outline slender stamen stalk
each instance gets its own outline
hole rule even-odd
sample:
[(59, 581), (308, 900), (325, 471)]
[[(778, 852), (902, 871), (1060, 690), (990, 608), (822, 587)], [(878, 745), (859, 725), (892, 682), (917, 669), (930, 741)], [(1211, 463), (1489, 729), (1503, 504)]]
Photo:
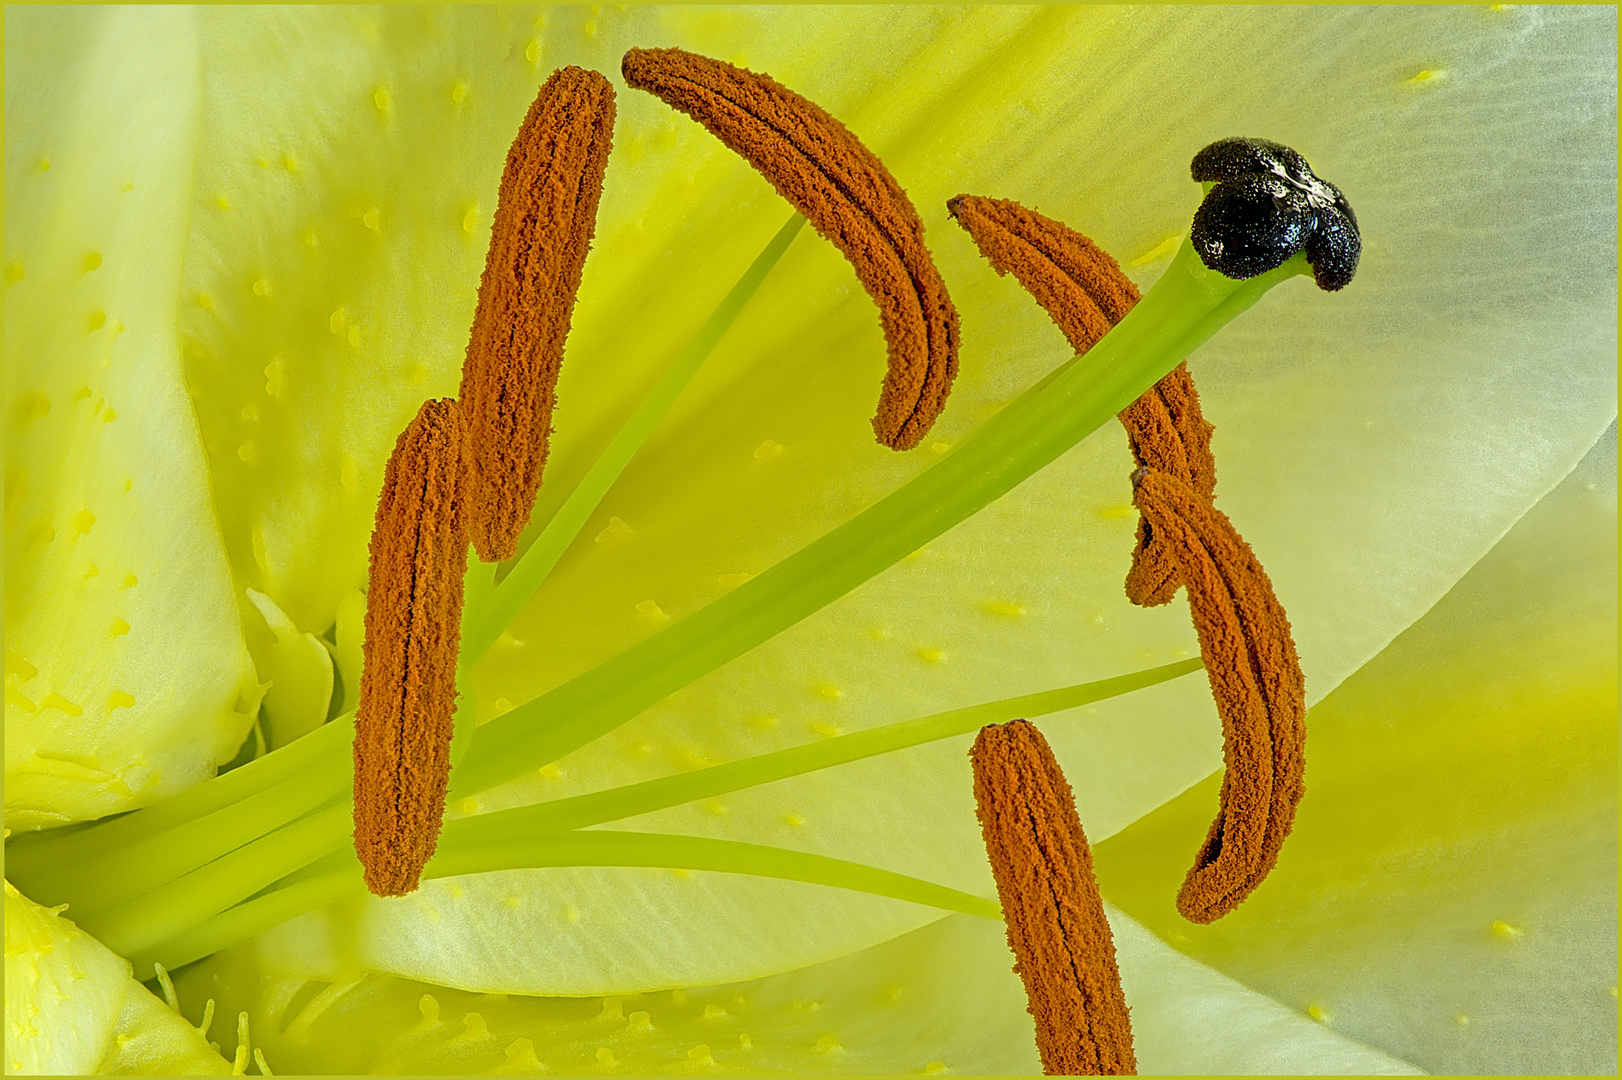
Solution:
[[(617, 820), (955, 736), (1019, 715), (1043, 715), (1129, 693), (1200, 669), (1201, 661), (1191, 659), (1118, 677), (974, 706), (890, 725), (680, 775), (571, 798), (447, 821), (439, 839), (439, 851), (453, 854), (468, 849), (523, 849), (534, 837)], [(271, 903), (268, 896), (250, 901), (256, 911), (279, 915), (278, 922), (309, 909), (289, 910), (296, 897), (316, 899), (330, 894), (306, 883), (315, 876), (352, 877), (353, 863), (337, 854), (324, 857), (282, 880), (274, 892), (294, 890), (291, 897)], [(216, 862), (187, 879), (204, 895), (248, 895), (269, 883), (261, 874), (252, 879), (253, 888), (243, 891), (239, 879), (244, 864), (260, 869), (258, 856)], [(299, 823), (313, 859), (342, 845), (344, 829), (340, 816), (318, 821), (307, 819)], [(226, 902), (207, 912), (208, 936), (217, 937), (228, 927), (251, 925), (256, 933), (276, 923), (246, 923)], [(123, 919), (127, 933), (148, 941), (152, 933), (120, 911), (107, 917)], [(156, 909), (144, 898), (124, 908), (149, 914)], [(243, 848), (241, 854), (266, 852), (267, 837)], [(163, 963), (172, 966), (176, 955), (164, 946)]]
[(165, 940), (244, 899), (345, 843), (352, 806), (346, 799), (303, 818), (162, 887), (102, 915), (88, 917), (80, 925), (114, 951), (127, 955)]
[(1132, 692), (1201, 669), (1202, 661), (1191, 659), (1114, 678), (1001, 700), (887, 725), (703, 769), (583, 795), (499, 811), (446, 823), (445, 843), (459, 842), (465, 828), (477, 822), (484, 835), (514, 835), (571, 829), (613, 821), (976, 731), (985, 725), (1017, 717), (1040, 716)]
[(463, 662), (470, 665), (480, 659), (532, 597), (605, 495), (751, 299), (805, 223), (804, 217), (796, 213), (785, 223), (726, 296), (536, 538), (483, 605), (478, 620), (468, 623), (470, 632), (464, 641)]
[[(720, 839), (617, 831), (557, 832), (509, 839), (499, 843), (444, 848), (424, 871), (425, 879), (524, 868), (565, 867), (644, 867), (723, 872), (798, 881), (884, 896), (985, 918), (1000, 918), (1000, 909), (994, 901), (909, 876), (845, 860), (767, 846)], [(253, 899), (154, 947), (142, 946), (128, 955), (138, 971), (151, 970), (156, 962), (170, 968), (193, 961), (313, 908), (364, 893), (358, 869), (352, 865), (307, 878), (289, 889)]]

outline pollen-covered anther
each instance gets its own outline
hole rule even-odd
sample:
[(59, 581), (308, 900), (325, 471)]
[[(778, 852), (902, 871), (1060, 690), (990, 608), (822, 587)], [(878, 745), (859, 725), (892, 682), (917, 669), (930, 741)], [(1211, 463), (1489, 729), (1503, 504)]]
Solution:
[(530, 515), (546, 461), (556, 387), (574, 302), (592, 237), (611, 143), (615, 111), (615, 92), (602, 74), (573, 67), (559, 69), (544, 83), (523, 122), (506, 160), (459, 393), (466, 414), (474, 471), (470, 535), (482, 561), (511, 559)]
[[(1011, 273), (1047, 312), (1078, 354), (1086, 352), (1135, 306), (1141, 294), (1112, 257), (1086, 237), (1061, 223), (1011, 201), (961, 194), (948, 202), (948, 209), (999, 275)], [(1210, 448), (1211, 426), (1204, 418), (1188, 366), (1181, 364), (1119, 414), (1136, 463), (1178, 476), (1209, 499), (1215, 491), (1215, 463)], [(1158, 606), (1172, 601), (1179, 586), (1176, 564), (1142, 518), (1126, 584), (1127, 596), (1139, 606)]]
[(455, 677), (468, 540), (467, 486), (470, 470), (466, 422), (456, 400), (428, 400), (399, 437), (386, 468), (372, 535), (364, 640), (364, 662), (355, 717), (354, 842), (370, 890), (377, 895), (403, 895), (416, 889), (422, 870), (434, 852), (444, 812), (456, 699)]
[(1175, 559), (1184, 584), (1213, 695), (1223, 725), (1225, 769), (1218, 814), (1176, 899), (1179, 912), (1195, 923), (1210, 923), (1233, 909), (1258, 886), (1275, 865), (1304, 791), (1305, 698), (1304, 681), (1286, 615), (1261, 564), (1226, 517), (1187, 483), (1168, 474), (1141, 467), (1133, 473), (1134, 502)]
[(1130, 1022), (1116, 962), (1112, 935), (1099, 895), (1089, 849), (1069, 786), (1042, 734), (1026, 720), (982, 728), (970, 752), (978, 817), (1005, 919), (1008, 939), (1026, 990), (1044, 1072), (1049, 1075), (1128, 1075), (1137, 1072)]
[(957, 368), (958, 316), (924, 242), (922, 222), (910, 200), (880, 160), (841, 123), (817, 105), (764, 75), (679, 49), (631, 49), (623, 58), (622, 71), (628, 84), (652, 94), (698, 121), (725, 145), (751, 163), (807, 220), (845, 255), (878, 308), (888, 353), (888, 367), (873, 425), (878, 442), (897, 450), (916, 448), (944, 408)]

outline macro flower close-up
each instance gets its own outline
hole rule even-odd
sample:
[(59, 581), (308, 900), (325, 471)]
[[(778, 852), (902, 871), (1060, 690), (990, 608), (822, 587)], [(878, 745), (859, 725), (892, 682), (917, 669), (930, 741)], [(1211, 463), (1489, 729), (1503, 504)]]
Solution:
[[(1596, 1073), (1616, 1070), (1616, 17), (1614, 8), (588, 7), (7, 8), (6, 17), (6, 1073), (1054, 1073), (1053, 1026), (1015, 908), (1023, 870), (1084, 877), (1094, 919), (1083, 949), (1130, 1013), (1122, 1070), (1150, 1073)], [(1081, 861), (1026, 857), (995, 822), (996, 769), (1049, 771)], [(1181, 378), (1216, 471), (1169, 479), (1130, 412)], [(1087, 334), (1034, 277), (1007, 228), (1033, 228), (1089, 258)], [(1278, 770), (1261, 818), (1243, 816), (1254, 769)], [(501, 348), (541, 357), (517, 382)]]

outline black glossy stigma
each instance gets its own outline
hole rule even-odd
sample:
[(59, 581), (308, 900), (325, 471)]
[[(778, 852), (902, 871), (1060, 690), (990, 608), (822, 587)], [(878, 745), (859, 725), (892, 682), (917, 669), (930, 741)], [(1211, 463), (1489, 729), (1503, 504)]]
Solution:
[(1244, 280), (1278, 267), (1303, 248), (1319, 288), (1335, 292), (1353, 280), (1362, 247), (1355, 213), (1338, 188), (1316, 176), (1299, 153), (1278, 143), (1254, 138), (1229, 138), (1208, 145), (1195, 156), (1190, 167), (1194, 181), (1215, 183), (1194, 217), (1190, 239), (1206, 266), (1230, 278)]

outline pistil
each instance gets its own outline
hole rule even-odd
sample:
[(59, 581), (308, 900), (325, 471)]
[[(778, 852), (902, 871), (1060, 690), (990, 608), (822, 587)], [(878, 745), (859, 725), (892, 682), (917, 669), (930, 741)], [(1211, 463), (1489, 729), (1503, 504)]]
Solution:
[(923, 227), (915, 208), (884, 164), (841, 123), (817, 105), (766, 76), (679, 49), (632, 49), (623, 57), (622, 70), (628, 84), (651, 93), (698, 121), (724, 144), (747, 160), (851, 262), (861, 283), (878, 306), (888, 351), (888, 367), (873, 425), (878, 442), (900, 451), (917, 446), (943, 409), (957, 370), (958, 316), (923, 240)]

